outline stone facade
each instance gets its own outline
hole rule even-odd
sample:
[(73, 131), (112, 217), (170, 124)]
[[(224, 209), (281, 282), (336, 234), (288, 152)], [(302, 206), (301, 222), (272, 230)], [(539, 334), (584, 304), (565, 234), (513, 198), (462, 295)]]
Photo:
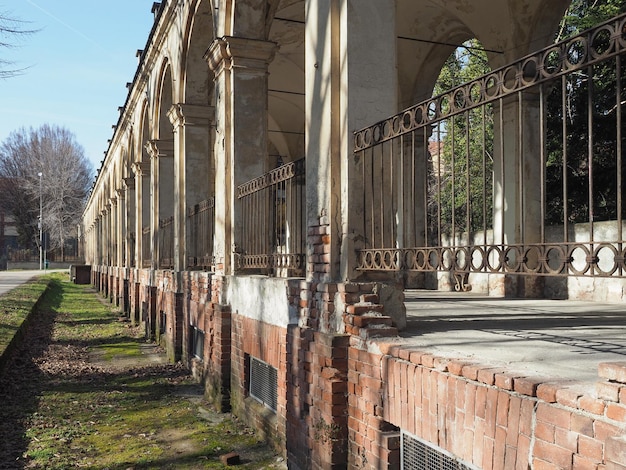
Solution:
[[(206, 395), (220, 410), (233, 410), (281, 452), (292, 469), (400, 468), (402, 435), (412, 436), (481, 469), (625, 469), (626, 456), (623, 364), (604, 365), (595, 392), (555, 380), (521, 376), (483, 364), (453, 360), (410, 348), (399, 334), (406, 322), (402, 289), (405, 284), (425, 281), (417, 273), (411, 283), (394, 273), (365, 273), (357, 269), (356, 252), (365, 244), (362, 163), (353, 153), (354, 131), (431, 95), (437, 74), (456, 43), (478, 36), (488, 50), (494, 68), (546, 45), (569, 2), (560, 0), (547, 9), (541, 0), (491, 2), (378, 0), (336, 2), (328, 0), (171, 0), (154, 4), (155, 24), (144, 50), (138, 51), (139, 65), (83, 217), (84, 252), (94, 286), (150, 338), (164, 346), (171, 361), (182, 361), (205, 386)], [(305, 175), (289, 175), (306, 193), (297, 217), (278, 228), (293, 208), (287, 200), (287, 184), (275, 172), (305, 156)], [(258, 191), (272, 189), (244, 208), (241, 187), (250, 182)], [(486, 290), (503, 291), (511, 279), (495, 275), (485, 281)], [(625, 296), (622, 277), (603, 290), (621, 301)], [(304, 251), (290, 252), (288, 242), (302, 226)], [(430, 273), (437, 288), (450, 282), (450, 273)], [(412, 49), (397, 38), (410, 31), (426, 35), (411, 41)], [(372, 175), (373, 186), (393, 183), (388, 175)], [(507, 214), (506, 227), (516, 227), (515, 215)], [(254, 251), (263, 241), (273, 252)], [(274, 214), (266, 210), (273, 196)], [(201, 224), (199, 214), (211, 214)], [(537, 287), (523, 280), (528, 291)]]

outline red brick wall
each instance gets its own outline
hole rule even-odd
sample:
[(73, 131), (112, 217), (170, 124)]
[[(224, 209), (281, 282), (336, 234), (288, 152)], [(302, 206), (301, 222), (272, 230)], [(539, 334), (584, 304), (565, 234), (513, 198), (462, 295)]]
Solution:
[[(540, 379), (518, 376), (502, 370), (441, 358), (422, 352), (396, 346), (383, 346), (380, 354), (354, 349), (349, 350), (349, 414), (350, 466), (357, 468), (393, 468), (399, 458), (396, 441), (388, 438), (401, 429), (429, 442), (484, 470), (517, 469), (620, 469), (625, 465), (626, 445), (622, 437), (626, 430), (626, 409), (619, 396), (626, 385), (607, 378), (598, 384), (599, 399), (593, 391), (567, 383), (544, 382)], [(601, 394), (605, 389), (620, 390), (612, 402)]]
[[(278, 449), (284, 449), (286, 437), (286, 423), (287, 333), (287, 329), (265, 323), (233, 312), (232, 317), (231, 376), (231, 403), (234, 413), (247, 419), (248, 423), (260, 432), (264, 438), (274, 445)], [(248, 375), (249, 357), (253, 357), (262, 361), (277, 369), (277, 408), (276, 414), (248, 396)]]
[[(310, 469), (352, 468), (367, 469), (399, 468), (401, 429), (431, 443), (484, 470), (517, 469), (626, 470), (626, 365), (606, 364), (600, 368), (600, 379), (594, 391), (568, 383), (551, 382), (465, 361), (452, 360), (402, 346), (369, 284), (290, 281), (287, 294), (289, 305), (299, 311), (298, 325), (281, 328), (245, 316), (245, 312), (232, 314), (228, 305), (222, 305), (223, 278), (210, 273), (181, 273), (178, 281), (171, 273), (132, 269), (129, 274), (131, 312), (146, 308), (149, 314), (148, 334), (161, 309), (167, 313), (167, 343), (205, 382), (206, 395), (222, 410), (232, 409), (284, 453), (291, 464)], [(251, 356), (270, 364), (278, 370), (278, 400), (276, 414), (248, 397), (247, 366)], [(201, 362), (189, 357), (189, 325), (193, 323), (205, 331), (204, 357)], [(102, 291), (122, 282), (118, 275), (112, 280), (107, 270), (93, 271)], [(346, 334), (332, 332), (339, 318)]]

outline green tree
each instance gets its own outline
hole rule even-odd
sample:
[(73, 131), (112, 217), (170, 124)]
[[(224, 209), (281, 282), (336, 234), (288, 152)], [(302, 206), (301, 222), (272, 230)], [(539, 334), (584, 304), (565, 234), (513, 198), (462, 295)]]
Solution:
[[(490, 112), (483, 113), (482, 108), (477, 108), (451, 118), (440, 124), (432, 138), (436, 143), (437, 155), (433, 160), (430, 173), (430, 207), (431, 233), (439, 230), (431, 224), (441, 222), (441, 233), (450, 235), (454, 232), (475, 232), (491, 225), (492, 204), (491, 199), (492, 172), (493, 120)], [(475, 39), (465, 43), (448, 58), (442, 69), (434, 90), (434, 95), (444, 94), (448, 90), (482, 76), (490, 70), (486, 54), (479, 42)], [(450, 105), (444, 100), (444, 107)]]
[[(546, 192), (547, 196), (547, 209), (546, 218), (548, 224), (575, 223), (615, 219), (617, 215), (617, 172), (624, 172), (624, 168), (617, 168), (617, 103), (623, 99), (618, 95), (626, 83), (617, 83), (617, 61), (613, 59), (599, 63), (566, 77), (564, 87), (554, 87), (548, 97)], [(566, 39), (626, 11), (626, 1), (606, 0), (574, 0), (563, 19), (557, 40)], [(609, 37), (600, 35), (596, 39), (601, 48), (603, 40), (608, 44)], [(626, 73), (626, 69), (621, 65), (621, 77)], [(565, 138), (563, 134), (563, 121), (566, 127)]]

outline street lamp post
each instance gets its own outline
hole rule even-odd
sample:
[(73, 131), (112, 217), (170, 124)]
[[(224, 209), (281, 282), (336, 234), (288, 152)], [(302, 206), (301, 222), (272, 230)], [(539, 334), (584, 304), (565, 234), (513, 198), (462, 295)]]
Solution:
[(43, 217), (42, 194), (42, 172), (38, 172), (39, 180), (39, 195), (40, 203), (39, 228), (39, 270), (43, 270), (43, 243), (42, 245), (43, 237)]

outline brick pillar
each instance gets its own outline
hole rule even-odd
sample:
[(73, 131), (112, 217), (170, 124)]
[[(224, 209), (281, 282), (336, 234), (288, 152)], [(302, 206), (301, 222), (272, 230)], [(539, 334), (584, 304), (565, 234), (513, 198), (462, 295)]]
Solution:
[(311, 447), (312, 468), (326, 469), (346, 467), (347, 463), (348, 437), (348, 404), (347, 400), (348, 384), (347, 380), (349, 336), (328, 334), (317, 332), (314, 336), (311, 352), (311, 365), (312, 379), (309, 436)]
[(205, 335), (204, 351), (205, 371), (205, 394), (218, 410), (224, 412), (230, 410), (231, 351), (231, 310), (229, 306), (213, 303), (207, 311), (204, 327)]

